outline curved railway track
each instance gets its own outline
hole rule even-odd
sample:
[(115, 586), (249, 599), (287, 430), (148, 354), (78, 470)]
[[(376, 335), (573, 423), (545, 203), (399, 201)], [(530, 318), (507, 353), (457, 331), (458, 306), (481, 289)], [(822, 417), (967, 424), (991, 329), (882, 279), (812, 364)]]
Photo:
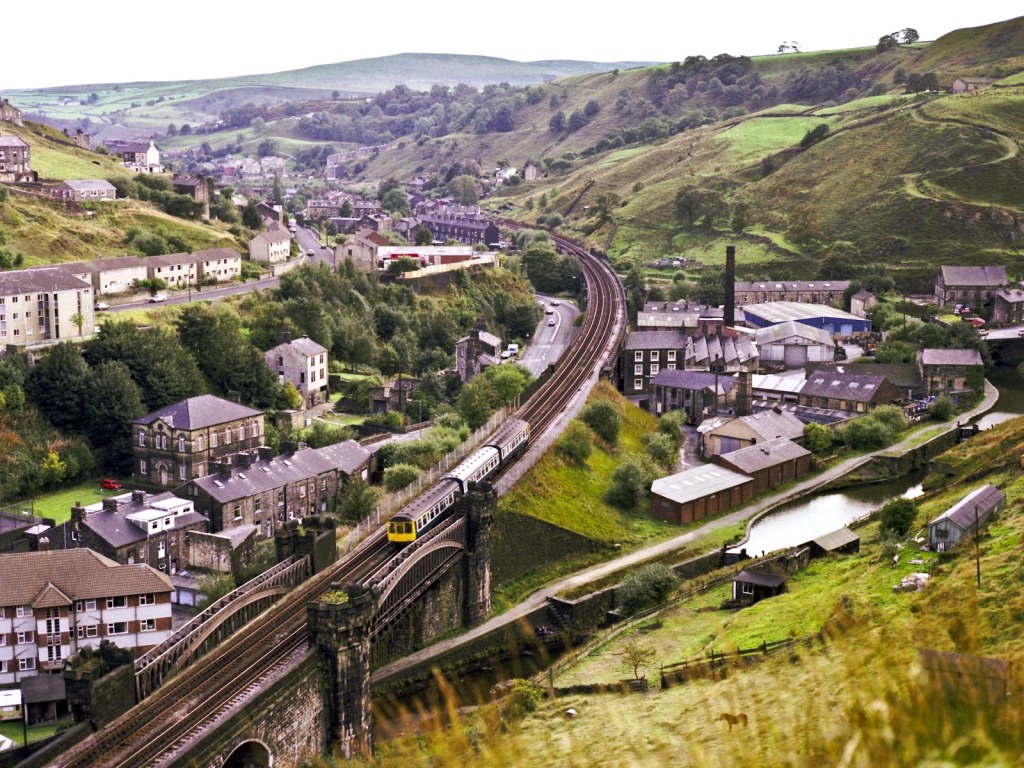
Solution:
[[(283, 668), (292, 665), (307, 652), (306, 605), (327, 590), (333, 581), (362, 582), (394, 554), (394, 546), (387, 541), (383, 528), (361, 544), (351, 555), (297, 587), (291, 594), (210, 653), (161, 686), (142, 702), (50, 764), (64, 768), (160, 766), (217, 718), (237, 706)], [(565, 238), (554, 238), (560, 250), (579, 256), (587, 282), (588, 303), (580, 331), (560, 360), (553, 375), (520, 410), (518, 416), (530, 422), (533, 432), (539, 435), (553, 423), (592, 376), (612, 341), (617, 342), (625, 305), (621, 284), (608, 266)]]

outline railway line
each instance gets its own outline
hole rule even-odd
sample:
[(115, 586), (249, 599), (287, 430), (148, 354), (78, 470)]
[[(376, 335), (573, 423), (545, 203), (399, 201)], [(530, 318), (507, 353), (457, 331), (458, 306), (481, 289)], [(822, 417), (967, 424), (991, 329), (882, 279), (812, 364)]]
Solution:
[[(389, 542), (383, 526), (341, 561), (303, 583), (271, 609), (246, 626), (217, 649), (172, 678), (128, 712), (51, 763), (62, 768), (159, 766), (166, 763), (175, 753), (202, 734), (209, 724), (238, 706), (308, 652), (306, 606), (328, 590), (332, 582), (364, 582), (383, 569), (401, 548)], [(533, 436), (538, 436), (550, 427), (596, 371), (624, 319), (625, 305), (621, 285), (611, 268), (570, 241), (556, 237), (558, 248), (579, 256), (587, 283), (588, 303), (579, 333), (559, 362), (554, 373), (516, 415), (530, 423)]]

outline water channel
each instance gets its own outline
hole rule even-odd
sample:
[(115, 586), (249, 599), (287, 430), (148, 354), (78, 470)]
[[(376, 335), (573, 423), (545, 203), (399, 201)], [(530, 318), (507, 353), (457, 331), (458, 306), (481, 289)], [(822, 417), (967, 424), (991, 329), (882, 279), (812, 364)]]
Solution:
[[(752, 556), (798, 545), (847, 525), (877, 509), (890, 499), (899, 496), (914, 498), (921, 495), (925, 469), (886, 482), (815, 495), (794, 501), (781, 507), (757, 521), (751, 528), (749, 540), (740, 546), (729, 551), (736, 552), (743, 548)], [(988, 376), (989, 381), (999, 390), (999, 398), (993, 410), (977, 419), (976, 423), (983, 430), (1024, 413), (1024, 381), (1014, 368), (996, 367)]]

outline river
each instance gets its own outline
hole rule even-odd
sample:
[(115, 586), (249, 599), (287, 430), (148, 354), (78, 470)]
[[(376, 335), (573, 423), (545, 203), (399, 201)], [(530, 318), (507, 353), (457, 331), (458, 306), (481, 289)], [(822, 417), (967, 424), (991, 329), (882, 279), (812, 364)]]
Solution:
[[(890, 499), (900, 496), (915, 498), (921, 495), (925, 469), (882, 483), (856, 487), (835, 492), (812, 495), (783, 506), (757, 521), (751, 528), (748, 541), (739, 547), (729, 550), (736, 553), (744, 548), (751, 557), (797, 545), (845, 526), (877, 509)], [(989, 380), (999, 391), (999, 398), (994, 409), (976, 420), (979, 427), (985, 429), (1024, 413), (1024, 381), (1014, 368), (996, 367), (988, 376)]]

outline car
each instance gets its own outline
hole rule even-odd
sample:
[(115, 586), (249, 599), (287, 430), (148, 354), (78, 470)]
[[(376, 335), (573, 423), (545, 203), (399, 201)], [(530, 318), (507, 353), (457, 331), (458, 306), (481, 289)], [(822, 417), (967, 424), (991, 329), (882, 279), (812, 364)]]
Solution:
[(507, 350), (505, 350), (501, 352), (500, 357), (503, 359), (508, 359), (512, 357), (512, 353)]
[(551, 300), (550, 304), (552, 305), (550, 306), (559, 306), (560, 304), (561, 303), (557, 300)]
[(97, 302), (95, 306), (95, 311), (104, 311), (109, 310), (109, 304), (102, 302)]
[(312, 249), (308, 249), (306, 253), (307, 256), (309, 257), (313, 257), (314, 255), (314, 250)]
[(1017, 330), (1018, 337), (1019, 336), (1020, 336), (1024, 337), (1024, 328)]
[(158, 303), (166, 301), (166, 296), (162, 294), (156, 294), (149, 297), (149, 303)]
[(118, 480), (111, 478), (105, 478), (100, 481), (100, 485), (101, 489), (106, 490), (119, 490), (123, 487)]
[(553, 310), (549, 308), (545, 309), (545, 314), (551, 315), (554, 314), (554, 310)]
[(985, 325), (986, 321), (984, 319), (976, 317), (971, 317), (966, 320), (976, 327), (980, 327)]
[(550, 326), (555, 326), (556, 324), (556, 322), (554, 318), (550, 318), (552, 319), (549, 319), (548, 324)]

